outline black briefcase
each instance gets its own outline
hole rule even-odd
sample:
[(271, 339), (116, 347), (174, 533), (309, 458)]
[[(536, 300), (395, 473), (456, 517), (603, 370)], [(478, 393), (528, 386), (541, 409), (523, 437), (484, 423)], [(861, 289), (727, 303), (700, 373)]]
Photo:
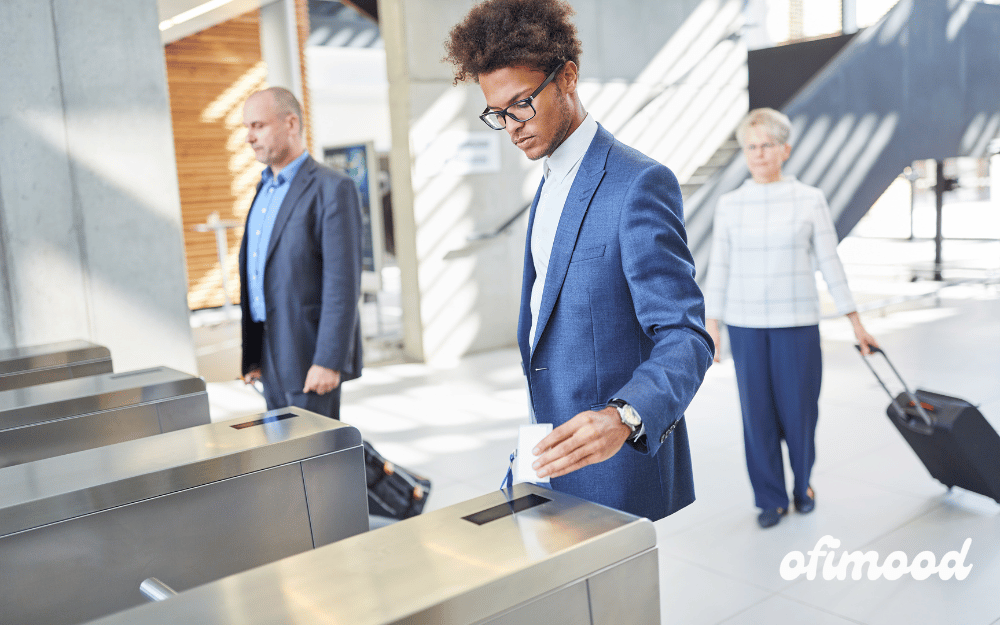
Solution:
[(369, 509), (369, 514), (400, 520), (414, 516), (422, 512), (431, 489), (431, 481), (425, 477), (416, 474), (387, 460), (367, 441), (363, 441)]
[(868, 360), (864, 359), (892, 400), (887, 409), (887, 415), (934, 478), (950, 488), (957, 486), (992, 498), (1000, 504), (1000, 437), (987, 421), (977, 407), (962, 399), (920, 389), (912, 393), (883, 350), (874, 347), (873, 352), (880, 352), (905, 389), (894, 397)]

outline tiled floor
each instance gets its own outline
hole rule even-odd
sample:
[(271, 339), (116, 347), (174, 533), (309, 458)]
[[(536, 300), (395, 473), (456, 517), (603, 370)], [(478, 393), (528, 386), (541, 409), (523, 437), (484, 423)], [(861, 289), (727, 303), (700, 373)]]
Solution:
[[(702, 624), (786, 623), (895, 625), (924, 624), (1000, 625), (1000, 506), (991, 499), (957, 489), (951, 492), (932, 479), (886, 417), (887, 398), (855, 351), (848, 321), (835, 319), (823, 322), (824, 375), (814, 485), (818, 494), (816, 511), (807, 517), (793, 513), (772, 530), (760, 530), (745, 467), (737, 395), (731, 359), (712, 367), (687, 413), (692, 445), (697, 502), (657, 524), (663, 623)], [(420, 364), (398, 364), (367, 368), (362, 379), (345, 384), (342, 416), (389, 458), (434, 480), (428, 510), (444, 507), (499, 488), (519, 425), (528, 420), (518, 353), (513, 348), (467, 357), (455, 368), (436, 368)], [(990, 285), (956, 286), (941, 291), (939, 299), (929, 298), (862, 315), (909, 384), (965, 398), (978, 405), (994, 427), (1000, 429), (1000, 292), (995, 282)], [(974, 566), (966, 579), (888, 580), (783, 580), (778, 571), (781, 561), (790, 551), (808, 552), (826, 534), (842, 541), (836, 552), (876, 551), (881, 563), (891, 552), (902, 551), (910, 561), (925, 550), (939, 559), (972, 538), (965, 564)], [(900, 267), (919, 244), (901, 246), (848, 239), (841, 247), (859, 303), (924, 291), (937, 285), (885, 274), (888, 266)], [(209, 383), (215, 421), (264, 410), (262, 399), (237, 381)], [(988, 266), (994, 274), (999, 258), (996, 245), (988, 244)], [(874, 247), (892, 257), (887, 265), (871, 264)], [(230, 349), (233, 340), (222, 332), (216, 341)], [(955, 246), (948, 258), (965, 253)], [(227, 371), (220, 380), (236, 377)]]

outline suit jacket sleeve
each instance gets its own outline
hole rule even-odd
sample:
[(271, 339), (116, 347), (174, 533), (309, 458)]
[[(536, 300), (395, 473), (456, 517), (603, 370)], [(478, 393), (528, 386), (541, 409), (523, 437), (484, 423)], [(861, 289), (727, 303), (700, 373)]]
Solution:
[(320, 317), (313, 363), (337, 371), (344, 371), (353, 356), (354, 341), (359, 321), (358, 304), (360, 296), (361, 274), (361, 237), (362, 223), (359, 196), (353, 181), (345, 177), (325, 176), (319, 189), (320, 217), (318, 224), (322, 255), (322, 288)]
[(636, 316), (643, 331), (653, 342), (651, 353), (636, 369), (631, 379), (616, 395), (637, 409), (645, 424), (647, 444), (638, 450), (654, 455), (679, 420), (696, 393), (713, 358), (712, 342), (704, 327), (704, 299), (695, 281), (694, 262), (686, 241), (681, 194), (676, 178), (665, 166), (653, 165), (639, 173), (625, 196), (619, 230), (623, 270), (631, 293)]

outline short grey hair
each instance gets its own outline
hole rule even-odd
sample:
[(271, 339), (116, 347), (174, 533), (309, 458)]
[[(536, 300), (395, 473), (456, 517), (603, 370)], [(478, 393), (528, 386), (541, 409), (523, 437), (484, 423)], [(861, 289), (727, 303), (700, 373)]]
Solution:
[(295, 115), (299, 121), (299, 134), (302, 135), (304, 123), (301, 105), (293, 93), (289, 90), (283, 87), (271, 87), (264, 90), (272, 95), (276, 104), (277, 112), (281, 115)]
[(737, 127), (736, 136), (740, 146), (744, 147), (746, 136), (752, 128), (761, 128), (776, 144), (783, 145), (788, 143), (792, 127), (789, 118), (781, 112), (771, 108), (759, 108), (750, 111)]

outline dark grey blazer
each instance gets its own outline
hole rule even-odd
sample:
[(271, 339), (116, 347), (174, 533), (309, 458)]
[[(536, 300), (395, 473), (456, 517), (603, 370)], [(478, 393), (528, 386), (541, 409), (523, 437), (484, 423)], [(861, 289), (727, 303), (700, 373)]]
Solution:
[(267, 319), (265, 323), (255, 323), (251, 318), (246, 277), (247, 263), (247, 235), (245, 231), (239, 255), (243, 346), (242, 373), (260, 367), (265, 371), (265, 386), (281, 386), (267, 389), (268, 395), (300, 393), (309, 367), (314, 364), (340, 371), (342, 382), (360, 377), (362, 357), (358, 302), (360, 297), (362, 216), (357, 188), (350, 178), (327, 167), (308, 157), (298, 171), (281, 206), (268, 247), (264, 273), (264, 287)]

